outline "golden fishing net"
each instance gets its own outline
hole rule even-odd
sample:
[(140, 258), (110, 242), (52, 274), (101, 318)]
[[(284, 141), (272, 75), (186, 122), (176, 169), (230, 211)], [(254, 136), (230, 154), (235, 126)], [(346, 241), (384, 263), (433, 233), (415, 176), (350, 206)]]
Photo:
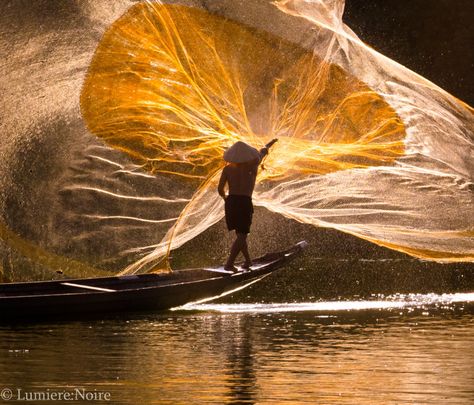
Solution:
[[(312, 226), (333, 228), (417, 257), (440, 261), (474, 261), (473, 176), (474, 172), (473, 109), (432, 83), (366, 46), (342, 21), (344, 0), (311, 1), (297, 0), (235, 2), (230, 0), (178, 4), (121, 0), (113, 3), (92, 2), (81, 10), (91, 21), (82, 28), (99, 35), (93, 44), (57, 45), (44, 75), (55, 79), (44, 89), (48, 97), (37, 95), (38, 104), (45, 103), (43, 119), (62, 109), (58, 100), (61, 73), (64, 69), (64, 81), (71, 89), (71, 107), (63, 98), (65, 122), (81, 120), (81, 125), (69, 125), (70, 158), (61, 157), (56, 176), (41, 195), (53, 208), (27, 226), (36, 232), (15, 232), (15, 221), (0, 225), (1, 236), (11, 248), (30, 253), (30, 260), (62, 267), (65, 260), (77, 265), (79, 275), (97, 274), (87, 266), (114, 271), (124, 267), (123, 274), (150, 271), (173, 249), (186, 243), (223, 218), (223, 204), (215, 189), (223, 162), (223, 150), (239, 139), (260, 148), (272, 138), (279, 138), (260, 173), (253, 198), (254, 204)], [(54, 131), (42, 129), (39, 114), (34, 125), (52, 140)], [(70, 58), (72, 48), (81, 57)], [(80, 114), (74, 103), (80, 98)]]
[[(417, 129), (412, 122), (423, 112), (420, 104), (414, 112), (413, 99), (405, 100), (393, 92), (384, 95), (385, 88), (398, 85), (384, 70), (407, 76), (403, 85), (410, 91), (426, 90), (421, 79), (366, 47), (341, 24), (341, 2), (334, 2), (332, 10), (306, 2), (282, 2), (277, 4), (282, 12), (311, 20), (318, 32), (312, 46), (298, 44), (274, 34), (199, 8), (144, 2), (133, 7), (110, 27), (99, 44), (89, 69), (81, 97), (83, 115), (91, 131), (110, 145), (123, 151), (149, 171), (175, 177), (177, 183), (189, 182), (193, 184), (189, 203), (156, 251), (128, 270), (134, 271), (163, 254), (165, 240), (177, 247), (221, 218), (223, 210), (215, 193), (215, 180), (222, 166), (222, 152), (238, 139), (260, 147), (273, 137), (280, 138), (260, 174), (255, 202), (289, 217), (316, 225), (331, 226), (383, 245), (421, 257), (448, 260), (471, 260), (472, 256), (472, 220), (462, 227), (438, 227), (440, 221), (432, 218), (437, 213), (419, 209), (424, 194), (406, 197), (420, 181), (429, 183), (422, 188), (429, 192), (437, 175), (445, 182), (447, 174), (427, 169), (401, 163), (410, 154), (417, 158), (398, 109), (410, 110), (407, 116), (412, 138)], [(378, 92), (362, 79), (373, 73), (372, 79), (383, 91)], [(469, 119), (471, 111), (460, 103), (454, 108), (463, 110)], [(418, 83), (406, 80), (411, 74)], [(411, 226), (423, 217), (419, 227)], [(425, 225), (439, 222), (433, 229)], [(429, 102), (439, 108), (433, 97)], [(472, 147), (471, 141), (466, 138), (466, 145)], [(431, 129), (425, 119), (422, 124)]]

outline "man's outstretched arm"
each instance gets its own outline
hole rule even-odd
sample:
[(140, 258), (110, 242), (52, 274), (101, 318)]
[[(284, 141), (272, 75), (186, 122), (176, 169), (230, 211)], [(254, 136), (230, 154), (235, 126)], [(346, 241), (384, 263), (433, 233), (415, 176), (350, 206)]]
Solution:
[(278, 139), (276, 138), (274, 138), (261, 149), (260, 148), (259, 154), (260, 152), (261, 159), (269, 153), (269, 150), (272, 145), (278, 141)]

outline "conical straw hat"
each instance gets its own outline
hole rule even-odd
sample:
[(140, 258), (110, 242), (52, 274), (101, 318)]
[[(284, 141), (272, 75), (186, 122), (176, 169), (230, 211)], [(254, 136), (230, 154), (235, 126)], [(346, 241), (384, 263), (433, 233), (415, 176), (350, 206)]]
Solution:
[(254, 148), (242, 141), (238, 141), (228, 149), (224, 152), (224, 160), (231, 163), (242, 163), (251, 161), (260, 158), (260, 155), (257, 149)]

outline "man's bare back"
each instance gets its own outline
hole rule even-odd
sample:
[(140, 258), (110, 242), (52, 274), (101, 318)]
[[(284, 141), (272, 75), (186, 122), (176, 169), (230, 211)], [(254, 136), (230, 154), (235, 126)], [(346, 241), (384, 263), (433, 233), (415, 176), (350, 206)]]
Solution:
[(218, 190), (221, 195), (224, 193), (224, 187), (227, 182), (229, 190), (228, 195), (242, 195), (251, 197), (252, 196), (255, 185), (258, 168), (260, 161), (261, 160), (238, 164), (230, 163), (224, 168), (220, 179)]

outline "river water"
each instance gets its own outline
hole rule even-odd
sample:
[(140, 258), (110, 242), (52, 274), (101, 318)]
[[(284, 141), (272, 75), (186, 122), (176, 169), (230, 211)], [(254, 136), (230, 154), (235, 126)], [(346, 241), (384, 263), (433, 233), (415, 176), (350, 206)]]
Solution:
[(15, 399), (42, 398), (31, 395), (48, 395), (52, 403), (55, 395), (76, 395), (76, 399), (89, 398), (89, 403), (105, 402), (135, 404), (245, 403), (400, 404), (472, 404), (474, 400), (474, 293), (398, 295), (362, 300), (319, 301), (302, 303), (266, 304), (238, 304), (226, 303), (199, 305), (161, 313), (136, 314), (97, 320), (0, 325), (0, 375), (2, 398), (11, 394), (13, 404)]

